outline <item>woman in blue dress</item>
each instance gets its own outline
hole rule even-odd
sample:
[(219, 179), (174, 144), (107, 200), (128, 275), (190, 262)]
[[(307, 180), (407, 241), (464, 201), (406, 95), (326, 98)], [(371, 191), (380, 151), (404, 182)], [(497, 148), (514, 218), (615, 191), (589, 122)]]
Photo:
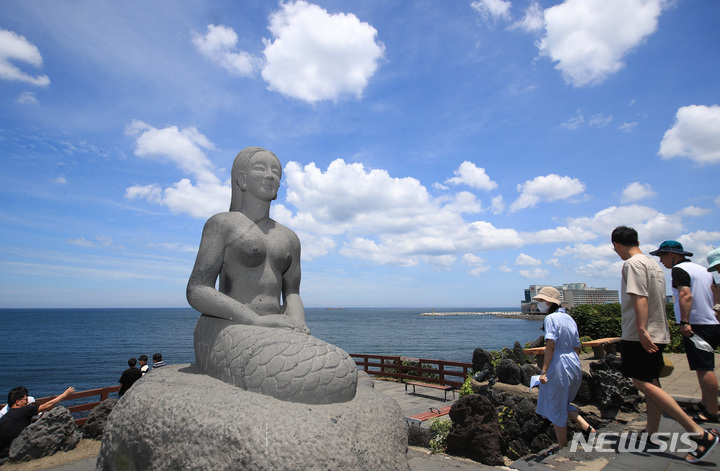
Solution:
[(545, 339), (546, 347), (543, 367), (540, 383), (536, 412), (553, 423), (559, 447), (563, 449), (567, 444), (567, 423), (568, 417), (579, 425), (583, 434), (587, 437), (595, 431), (579, 414), (576, 407), (571, 404), (579, 389), (582, 378), (582, 372), (579, 356), (580, 343), (577, 325), (561, 306), (559, 290), (546, 285), (533, 299), (538, 301), (538, 310), (548, 314), (544, 321)]

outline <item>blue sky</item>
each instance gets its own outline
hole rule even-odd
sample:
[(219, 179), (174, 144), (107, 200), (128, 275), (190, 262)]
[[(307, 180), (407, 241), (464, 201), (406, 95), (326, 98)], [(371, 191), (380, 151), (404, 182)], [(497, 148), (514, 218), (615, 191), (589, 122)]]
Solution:
[(284, 167), (283, 182), (271, 215), (297, 233), (302, 243), (302, 296), (306, 306), (517, 307), (527, 285), (577, 282), (618, 289), (621, 262), (608, 242), (611, 230), (622, 223), (637, 228), (645, 253), (667, 238), (680, 240), (700, 264), (720, 238), (720, 2), (687, 0), (448, 1), (399, 0), (290, 2), (246, 1), (0, 1), (0, 218), (0, 300), (3, 307), (186, 307), (185, 288), (206, 218), (229, 207), (229, 172), (234, 156), (246, 146), (257, 145), (277, 153)]

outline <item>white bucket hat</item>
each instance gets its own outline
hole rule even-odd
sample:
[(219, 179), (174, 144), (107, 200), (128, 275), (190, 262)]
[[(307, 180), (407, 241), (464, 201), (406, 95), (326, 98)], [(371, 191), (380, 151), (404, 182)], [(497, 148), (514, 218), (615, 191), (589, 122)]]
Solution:
[(541, 289), (537, 295), (532, 298), (535, 300), (540, 300), (548, 302), (557, 304), (558, 306), (561, 305), (560, 296), (560, 292), (555, 288), (550, 286), (546, 286)]

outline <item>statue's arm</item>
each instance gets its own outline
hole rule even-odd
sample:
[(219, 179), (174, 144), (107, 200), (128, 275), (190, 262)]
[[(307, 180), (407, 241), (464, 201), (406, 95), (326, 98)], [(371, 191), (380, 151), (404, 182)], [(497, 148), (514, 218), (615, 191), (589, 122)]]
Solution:
[(300, 243), (296, 235), (293, 231), (288, 230), (292, 243), (292, 248), (291, 252), (292, 260), (290, 267), (283, 273), (282, 286), (282, 293), (284, 304), (285, 314), (295, 321), (301, 327), (307, 328), (305, 318), (305, 310), (299, 292), (301, 276), (300, 259)]
[(189, 304), (197, 310), (206, 315), (226, 319), (240, 324), (257, 325), (262, 324), (261, 317), (246, 305), (215, 289), (215, 284), (223, 262), (226, 239), (225, 235), (227, 224), (219, 214), (209, 219), (204, 228), (195, 264), (188, 283), (186, 293)]

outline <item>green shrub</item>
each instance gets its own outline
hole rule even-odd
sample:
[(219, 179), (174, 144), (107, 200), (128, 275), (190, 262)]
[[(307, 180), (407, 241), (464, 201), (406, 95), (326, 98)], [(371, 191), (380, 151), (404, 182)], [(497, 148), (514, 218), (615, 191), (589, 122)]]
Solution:
[(436, 418), (431, 421), (429, 429), (431, 434), (430, 445), (432, 453), (444, 453), (447, 447), (446, 440), (452, 426), (451, 420), (440, 418)]
[(471, 385), (471, 379), (475, 372), (471, 371), (470, 371), (469, 375), (468, 375), (459, 391), (459, 397), (461, 398), (468, 395), (473, 394), (473, 391)]

